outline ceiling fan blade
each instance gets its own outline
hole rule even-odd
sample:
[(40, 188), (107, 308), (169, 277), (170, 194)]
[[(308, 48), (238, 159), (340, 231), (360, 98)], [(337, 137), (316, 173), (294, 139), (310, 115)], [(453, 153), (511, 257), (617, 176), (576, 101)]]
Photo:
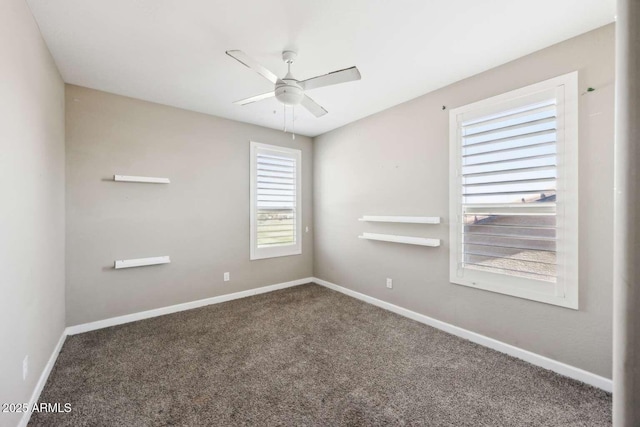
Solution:
[(345, 69), (336, 71), (330, 73), (305, 80), (300, 83), (305, 90), (308, 90), (317, 88), (351, 81), (360, 80), (361, 76), (359, 71), (356, 66)]
[(240, 100), (234, 102), (234, 104), (241, 105), (245, 105), (259, 101), (275, 96), (275, 94), (272, 90), (271, 92), (266, 93), (247, 98)]
[(310, 98), (309, 96), (305, 95), (300, 103), (304, 107), (316, 117), (320, 117), (325, 115), (329, 112)]
[(264, 77), (275, 85), (278, 80), (277, 76), (272, 72), (254, 60), (243, 52), (239, 50), (230, 50), (225, 53), (239, 62), (256, 72)]

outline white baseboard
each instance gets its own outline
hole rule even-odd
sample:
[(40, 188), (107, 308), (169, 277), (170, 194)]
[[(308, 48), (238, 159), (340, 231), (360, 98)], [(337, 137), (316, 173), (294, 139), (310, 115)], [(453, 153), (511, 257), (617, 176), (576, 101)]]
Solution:
[(26, 427), (30, 419), (31, 414), (31, 410), (38, 401), (41, 393), (54, 366), (66, 338), (66, 334), (64, 330), (40, 376), (29, 401), (29, 410), (24, 413), (18, 424), (18, 427)]
[(406, 317), (484, 346), (520, 359), (535, 365), (604, 390), (611, 393), (613, 386), (612, 380), (581, 369), (517, 347), (427, 316), (346, 288), (318, 278), (313, 278), (313, 282), (355, 298)]
[(313, 282), (313, 278), (309, 277), (292, 281), (281, 283), (214, 297), (194, 301), (130, 314), (106, 319), (68, 327), (66, 329), (66, 335), (72, 335), (127, 323), (168, 314), (174, 313), (242, 298), (308, 283)]

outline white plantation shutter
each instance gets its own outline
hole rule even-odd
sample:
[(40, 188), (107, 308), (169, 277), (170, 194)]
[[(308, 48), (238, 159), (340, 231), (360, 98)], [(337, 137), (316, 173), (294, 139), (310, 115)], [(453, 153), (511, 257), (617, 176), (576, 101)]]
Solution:
[(295, 244), (296, 238), (295, 224), (296, 220), (296, 164), (295, 160), (287, 157), (258, 153), (257, 161), (257, 247), (267, 247), (275, 245)]
[(574, 73), (451, 111), (452, 153), (452, 167), (456, 170), (451, 189), (451, 282), (577, 308), (577, 102), (577, 83)]
[(556, 283), (556, 237), (555, 204), (557, 188), (557, 117), (555, 90), (549, 99), (500, 112), (491, 116), (460, 123), (462, 143), (461, 151), (462, 245), (460, 267), (477, 269), (547, 281)]
[(251, 204), (251, 259), (256, 259), (297, 254), (301, 252), (300, 237), (300, 166), (301, 152), (297, 150), (257, 143), (252, 143), (251, 150), (251, 167), (252, 173)]

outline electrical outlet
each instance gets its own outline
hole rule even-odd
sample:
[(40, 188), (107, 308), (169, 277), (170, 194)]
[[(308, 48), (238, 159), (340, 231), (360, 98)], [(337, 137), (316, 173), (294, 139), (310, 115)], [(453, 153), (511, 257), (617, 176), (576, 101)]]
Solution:
[(386, 281), (386, 287), (390, 289), (393, 288), (393, 280), (391, 278), (387, 278)]
[(230, 274), (229, 272), (225, 272), (224, 275), (224, 279), (225, 283), (226, 281), (230, 281)]
[(29, 359), (28, 361), (28, 356), (27, 354), (23, 360), (22, 368), (23, 372), (23, 380), (26, 380), (28, 373), (28, 365)]

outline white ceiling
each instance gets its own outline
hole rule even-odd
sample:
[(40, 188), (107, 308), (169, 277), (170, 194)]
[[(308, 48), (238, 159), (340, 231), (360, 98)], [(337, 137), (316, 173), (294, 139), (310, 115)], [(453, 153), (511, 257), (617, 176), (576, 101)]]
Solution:
[(268, 81), (244, 67), (224, 53), (232, 48), (242, 50), (282, 77), (287, 71), (280, 54), (284, 48), (298, 50), (299, 56), (292, 73), (300, 80), (355, 65), (361, 70), (362, 80), (314, 90), (307, 93), (330, 113), (318, 119), (300, 108), (296, 110), (296, 133), (315, 136), (436, 89), (613, 21), (615, 13), (615, 0), (205, 0), (27, 0), (65, 81), (73, 84), (273, 128), (283, 128), (282, 105), (273, 99), (242, 107), (231, 103), (236, 100), (272, 90)]

